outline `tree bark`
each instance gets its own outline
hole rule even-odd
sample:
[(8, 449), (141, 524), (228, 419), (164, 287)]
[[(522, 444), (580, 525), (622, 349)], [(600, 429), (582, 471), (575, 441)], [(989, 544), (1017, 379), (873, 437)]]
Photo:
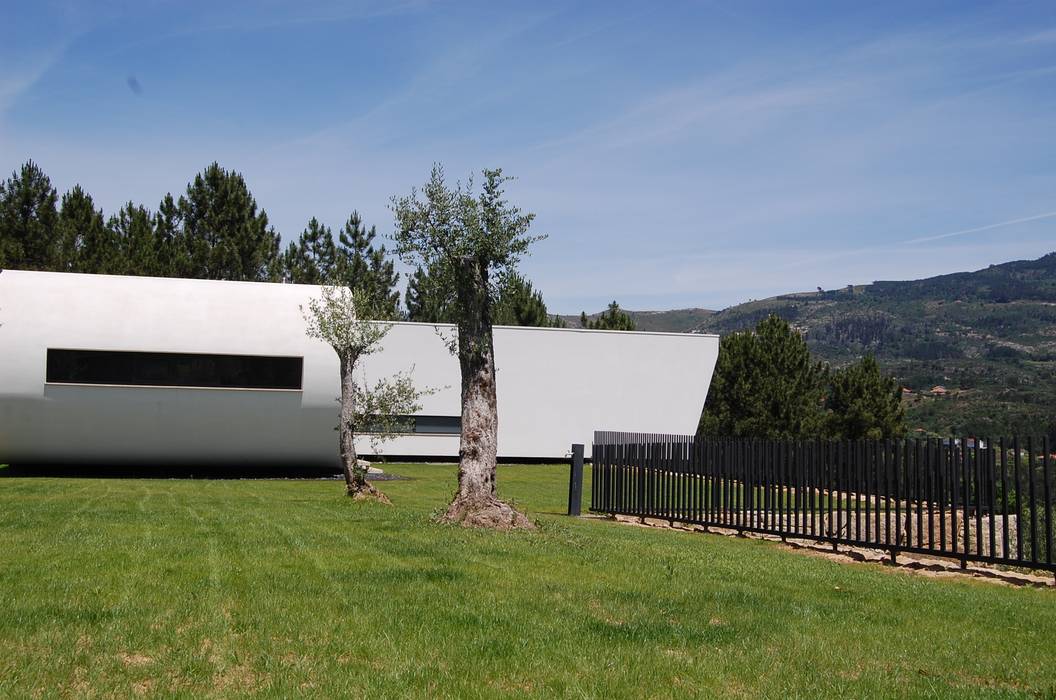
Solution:
[(340, 356), (341, 387), (339, 439), (342, 468), (346, 484), (346, 494), (356, 500), (374, 500), (386, 503), (391, 503), (387, 497), (366, 480), (366, 469), (360, 466), (354, 442), (356, 389), (353, 372), (357, 358), (348, 352)]
[(459, 312), (458, 333), (458, 353), (460, 365), (462, 409), (459, 460), (458, 489), (443, 519), (465, 525), (503, 529), (535, 527), (526, 516), (498, 498), (496, 493), (497, 437), (497, 406), (493, 340), (487, 268), (483, 262), (471, 257), (461, 259), (456, 282)]

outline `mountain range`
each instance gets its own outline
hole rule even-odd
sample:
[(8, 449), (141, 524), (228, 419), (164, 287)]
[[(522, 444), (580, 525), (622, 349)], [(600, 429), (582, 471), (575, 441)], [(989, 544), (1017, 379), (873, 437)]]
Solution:
[(815, 355), (836, 367), (873, 353), (885, 370), (902, 382), (909, 426), (915, 434), (990, 436), (1007, 435), (1048, 435), (1056, 442), (1056, 251), (1037, 259), (992, 265), (981, 270), (943, 275), (915, 281), (879, 281), (866, 285), (788, 294), (740, 304), (718, 311), (699, 309), (630, 312), (640, 330), (724, 334), (749, 328), (773, 312), (801, 331)]

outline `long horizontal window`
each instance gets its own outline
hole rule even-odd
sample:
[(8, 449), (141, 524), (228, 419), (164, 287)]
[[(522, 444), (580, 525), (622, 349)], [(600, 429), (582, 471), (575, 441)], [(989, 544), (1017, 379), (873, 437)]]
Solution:
[(303, 357), (292, 357), (91, 350), (48, 348), (47, 352), (46, 381), (50, 383), (215, 388), (302, 390)]
[(364, 432), (394, 432), (404, 434), (459, 434), (461, 430), (461, 418), (457, 416), (403, 416), (394, 416), (387, 420), (383, 420), (377, 417), (368, 419)]

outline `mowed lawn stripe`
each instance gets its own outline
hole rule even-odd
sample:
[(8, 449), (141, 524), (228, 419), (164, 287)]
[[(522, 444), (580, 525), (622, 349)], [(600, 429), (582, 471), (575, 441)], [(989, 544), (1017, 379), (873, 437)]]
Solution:
[(0, 478), (0, 523), (4, 524), (0, 564), (5, 603), (0, 613), (0, 695), (296, 696), (311, 695), (480, 697), (549, 696), (669, 697), (673, 695), (1033, 697), (1056, 691), (1056, 596), (1051, 590), (1017, 589), (980, 582), (936, 580), (870, 565), (842, 564), (796, 554), (766, 542), (625, 526), (601, 520), (564, 518), (568, 466), (500, 466), (499, 487), (541, 523), (538, 533), (495, 533), (435, 525), (431, 518), (450, 498), (456, 479), (452, 465), (389, 465), (410, 480), (379, 483), (396, 505), (356, 504), (343, 497), (341, 483), (329, 481), (148, 480)]

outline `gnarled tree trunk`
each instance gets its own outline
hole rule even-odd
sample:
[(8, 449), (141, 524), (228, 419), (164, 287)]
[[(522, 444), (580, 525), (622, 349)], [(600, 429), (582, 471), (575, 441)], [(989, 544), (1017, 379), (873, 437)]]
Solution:
[(387, 497), (366, 480), (366, 469), (360, 466), (354, 442), (356, 388), (355, 386), (353, 372), (357, 358), (350, 353), (340, 354), (341, 390), (341, 402), (339, 436), (342, 468), (346, 484), (346, 494), (357, 500), (375, 500), (390, 504)]
[(497, 412), (496, 383), (490, 302), (488, 295), (487, 266), (474, 258), (468, 257), (461, 260), (457, 283), (460, 314), (458, 325), (458, 351), (461, 373), (462, 413), (458, 489), (444, 517), (448, 521), (466, 525), (505, 529), (534, 527), (526, 516), (498, 498), (496, 494), (497, 432)]

